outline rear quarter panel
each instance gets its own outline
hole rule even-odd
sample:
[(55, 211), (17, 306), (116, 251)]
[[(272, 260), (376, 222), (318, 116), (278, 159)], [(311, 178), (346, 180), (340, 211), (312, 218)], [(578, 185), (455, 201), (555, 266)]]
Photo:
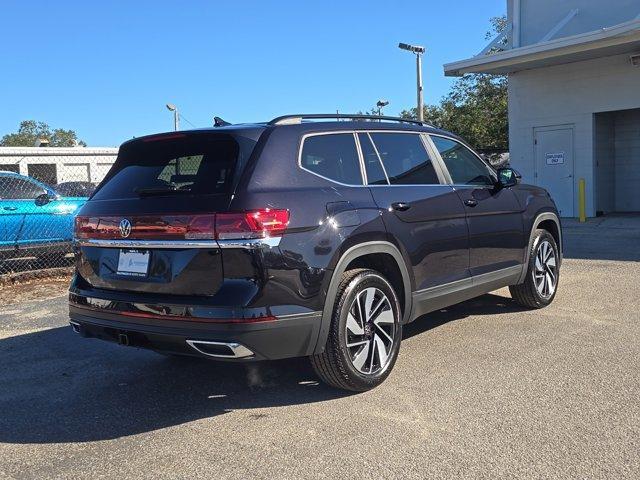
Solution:
[[(324, 306), (324, 299), (333, 269), (341, 254), (358, 242), (388, 239), (377, 207), (368, 188), (361, 186), (344, 186), (319, 177), (299, 167), (297, 155), (302, 135), (294, 129), (278, 127), (267, 136), (268, 140), (261, 148), (259, 158), (246, 170), (251, 173), (244, 175), (231, 206), (231, 210), (249, 210), (261, 208), (288, 209), (290, 213), (290, 223), (280, 243), (277, 255), (272, 254), (265, 258), (269, 276), (262, 290), (265, 303), (277, 298), (288, 298), (315, 310), (321, 310)], [(225, 257), (224, 265), (229, 263)]]

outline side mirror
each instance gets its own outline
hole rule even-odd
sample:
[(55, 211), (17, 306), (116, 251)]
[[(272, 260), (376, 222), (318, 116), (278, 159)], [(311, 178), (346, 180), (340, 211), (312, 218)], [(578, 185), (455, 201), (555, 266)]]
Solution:
[(518, 184), (521, 176), (518, 172), (511, 168), (501, 168), (497, 170), (498, 178), (498, 186), (501, 188), (505, 188), (514, 186)]
[(47, 193), (42, 193), (35, 198), (35, 205), (38, 206), (43, 206), (51, 202), (52, 201), (52, 197)]

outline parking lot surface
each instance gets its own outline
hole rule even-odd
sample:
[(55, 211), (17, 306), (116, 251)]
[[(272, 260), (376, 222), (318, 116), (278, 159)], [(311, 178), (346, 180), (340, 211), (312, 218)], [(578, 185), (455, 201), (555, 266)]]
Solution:
[(0, 307), (0, 478), (467, 478), (490, 477), (559, 478), (640, 478), (640, 229), (624, 222), (617, 228), (599, 224), (583, 227), (570, 223), (565, 230), (567, 259), (563, 265), (558, 296), (550, 308), (539, 311), (524, 311), (513, 303), (505, 289), (430, 315), (409, 325), (394, 372), (381, 387), (363, 394), (348, 394), (320, 385), (304, 359), (241, 366), (193, 359), (171, 359), (151, 352), (78, 338), (67, 325), (66, 297), (58, 282), (48, 290), (39, 287), (37, 297)]

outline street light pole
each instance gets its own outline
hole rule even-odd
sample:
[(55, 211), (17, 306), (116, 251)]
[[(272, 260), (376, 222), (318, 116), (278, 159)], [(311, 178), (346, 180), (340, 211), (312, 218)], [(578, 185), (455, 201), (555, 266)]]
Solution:
[(416, 57), (417, 79), (417, 97), (418, 119), (420, 122), (424, 121), (423, 82), (422, 77), (422, 54), (417, 52)]
[(170, 111), (172, 111), (174, 115), (174, 130), (177, 131), (179, 130), (179, 113), (177, 107), (173, 104), (166, 104), (166, 108)]
[(412, 52), (416, 55), (417, 85), (417, 108), (418, 120), (422, 122), (424, 121), (424, 108), (423, 93), (422, 70), (422, 56), (426, 50), (424, 47), (401, 43), (400, 43), (398, 48)]
[(376, 104), (376, 105), (378, 109), (378, 116), (382, 116), (382, 110), (385, 106), (389, 105), (389, 101), (385, 100), (378, 100)]

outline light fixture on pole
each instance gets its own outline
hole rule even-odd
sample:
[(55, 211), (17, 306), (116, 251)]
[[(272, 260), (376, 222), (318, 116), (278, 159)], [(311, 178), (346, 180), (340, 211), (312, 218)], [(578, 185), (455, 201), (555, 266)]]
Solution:
[(174, 115), (174, 130), (177, 131), (179, 130), (179, 113), (177, 107), (173, 104), (168, 103), (167, 105), (166, 103), (166, 108), (170, 111), (172, 111)]
[(381, 116), (382, 114), (382, 110), (385, 106), (389, 105), (389, 101), (385, 100), (377, 100), (379, 101), (375, 104), (378, 108), (378, 116)]
[(409, 51), (415, 54), (416, 56), (417, 84), (417, 100), (418, 120), (422, 122), (423, 120), (424, 122), (423, 101), (422, 68), (422, 56), (426, 51), (425, 47), (412, 45), (403, 43), (399, 43), (399, 48), (405, 50)]

